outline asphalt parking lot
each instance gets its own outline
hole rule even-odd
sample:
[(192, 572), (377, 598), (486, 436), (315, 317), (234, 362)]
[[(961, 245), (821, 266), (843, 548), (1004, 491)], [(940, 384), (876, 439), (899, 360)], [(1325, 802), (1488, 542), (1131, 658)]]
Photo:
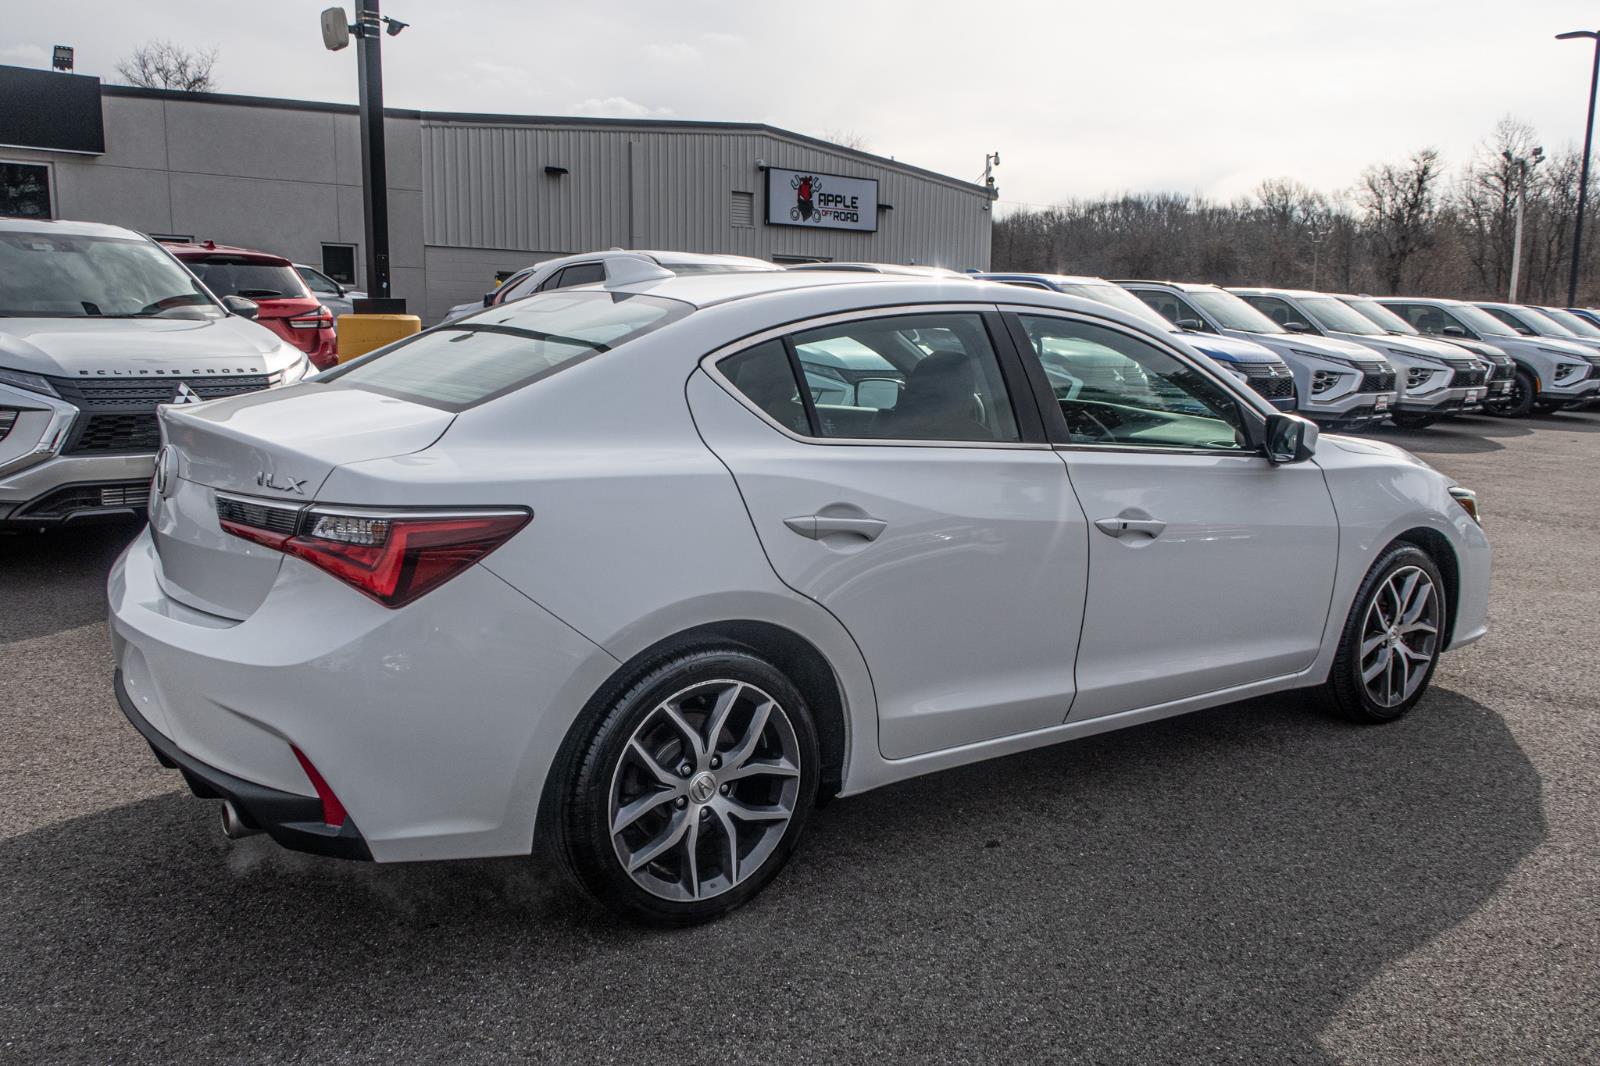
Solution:
[(229, 844), (218, 831), (216, 805), (191, 799), (124, 722), (111, 696), (102, 575), (135, 529), (124, 526), (0, 538), (0, 1061), (253, 1061), (970, 1061), (1378, 1063), (1600, 1062), (1600, 638), (1594, 618), (1600, 569), (1600, 412), (1510, 421), (1464, 418), (1419, 433), (1382, 432), (1480, 491), (1496, 556), (1489, 638), (1444, 660), (1425, 703), (1396, 725), (1360, 729), (1326, 719), (1298, 697), (1272, 697), (912, 781), (821, 809), (789, 870), (750, 906), (711, 927), (667, 933), (620, 925), (528, 859), (378, 868), (286, 853), (262, 837)]

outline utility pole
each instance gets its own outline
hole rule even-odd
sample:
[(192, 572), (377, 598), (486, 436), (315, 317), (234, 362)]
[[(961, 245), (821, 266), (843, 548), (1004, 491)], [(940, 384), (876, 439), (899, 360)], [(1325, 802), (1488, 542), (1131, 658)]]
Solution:
[(1586, 30), (1568, 32), (1555, 35), (1558, 40), (1585, 38), (1593, 40), (1595, 47), (1586, 120), (1586, 128), (1578, 194), (1567, 302), (1566, 307), (1577, 306), (1576, 296), (1581, 259), (1582, 236), (1592, 143), (1597, 85), (1600, 85), (1600, 31)]
[(1509, 151), (1502, 152), (1502, 156), (1513, 174), (1516, 185), (1514, 193), (1516, 200), (1513, 256), (1510, 275), (1508, 303), (1516, 303), (1521, 259), (1527, 172), (1531, 167), (1543, 161), (1543, 147), (1536, 147), (1528, 157), (1515, 156)]

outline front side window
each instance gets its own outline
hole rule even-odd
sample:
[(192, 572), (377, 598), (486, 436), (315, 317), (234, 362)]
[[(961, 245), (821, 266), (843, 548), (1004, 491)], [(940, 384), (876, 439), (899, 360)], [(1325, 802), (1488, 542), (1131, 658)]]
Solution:
[(1188, 298), (1225, 329), (1268, 334), (1285, 333), (1285, 329), (1232, 293), (1220, 290), (1188, 292)]
[(1070, 443), (1080, 445), (1175, 447), (1234, 452), (1250, 450), (1238, 402), (1226, 389), (1199, 370), (1150, 343), (1117, 330), (1077, 320), (1025, 315), (1019, 318), (1065, 417)]
[(1487, 313), (1519, 334), (1525, 336), (1537, 335), (1535, 329), (1508, 311), (1498, 308), (1487, 308)]
[(154, 243), (141, 238), (73, 235), (59, 232), (0, 231), (0, 315), (15, 317), (216, 317), (223, 313), (194, 277)]
[(308, 268), (297, 268), (297, 271), (310, 290), (315, 294), (337, 296), (341, 294), (340, 286), (330, 278), (318, 271)]
[(1366, 336), (1382, 336), (1386, 331), (1344, 302), (1333, 297), (1317, 295), (1300, 298), (1300, 304), (1313, 319), (1312, 324), (1329, 331)]
[[(1021, 439), (993, 345), (981, 314), (941, 313), (864, 319), (797, 333), (782, 342), (769, 342), (723, 360), (717, 368), (739, 391), (781, 425), (796, 432), (824, 438), (929, 441), (1010, 442)], [(805, 393), (798, 391), (796, 372), (804, 378)], [(796, 421), (796, 400), (805, 418)]]
[(422, 333), (413, 338), (323, 373), (317, 381), (365, 388), (398, 398), (451, 411), (463, 410), (523, 387), (567, 367), (616, 348), (689, 313), (692, 307), (679, 301), (635, 294), (588, 291), (547, 293)]
[(1309, 326), (1302, 314), (1281, 298), (1259, 295), (1248, 295), (1243, 297), (1246, 303), (1268, 317), (1278, 326), (1287, 329), (1289, 323), (1296, 322)]

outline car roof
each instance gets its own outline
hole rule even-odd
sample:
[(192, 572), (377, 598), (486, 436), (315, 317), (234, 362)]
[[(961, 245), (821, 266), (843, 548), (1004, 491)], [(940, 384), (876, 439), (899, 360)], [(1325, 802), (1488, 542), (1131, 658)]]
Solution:
[(518, 270), (517, 275), (534, 269), (553, 268), (575, 263), (582, 263), (629, 257), (644, 257), (669, 267), (672, 263), (747, 266), (753, 270), (777, 271), (782, 268), (759, 258), (728, 254), (688, 252), (684, 251), (610, 248), (566, 255), (543, 259)]
[(0, 216), (0, 232), (23, 232), (55, 233), (78, 236), (118, 237), (132, 239), (149, 239), (143, 234), (124, 227), (101, 223), (54, 219), (28, 218), (17, 216)]
[[(563, 291), (576, 291), (586, 288), (639, 293), (679, 300), (700, 308), (788, 292), (836, 287), (859, 291), (866, 285), (880, 288), (885, 303), (948, 301), (1025, 304), (1086, 309), (1098, 314), (1117, 310), (1092, 300), (1046, 290), (1025, 288), (998, 282), (974, 280), (965, 275), (941, 276), (916, 276), (857, 272), (787, 271), (684, 275), (612, 286), (591, 285)], [(512, 307), (527, 301), (518, 301), (503, 306)]]
[(1313, 290), (1306, 290), (1283, 288), (1240, 286), (1228, 286), (1225, 291), (1236, 293), (1247, 293), (1265, 295), (1271, 295), (1295, 298), (1326, 296), (1334, 295)]
[(165, 247), (180, 259), (189, 258), (202, 258), (220, 254), (232, 258), (242, 258), (252, 262), (289, 266), (293, 266), (287, 258), (272, 253), (235, 246), (217, 244), (213, 241), (208, 240), (203, 242), (162, 242)]
[(948, 268), (924, 264), (899, 264), (858, 261), (828, 262), (792, 264), (787, 269), (792, 271), (809, 272), (839, 272), (893, 274), (905, 276), (967, 278), (971, 276)]
[(1022, 271), (989, 271), (980, 273), (974, 276), (977, 280), (1029, 279), (1042, 280), (1057, 284), (1100, 285), (1112, 285), (1116, 284), (1098, 276), (1084, 276)]

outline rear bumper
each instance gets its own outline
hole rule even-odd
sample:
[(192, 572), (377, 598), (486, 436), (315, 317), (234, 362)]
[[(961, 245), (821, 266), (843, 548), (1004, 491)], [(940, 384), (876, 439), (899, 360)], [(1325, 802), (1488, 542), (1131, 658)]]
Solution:
[(286, 558), (264, 599), (241, 621), (188, 608), (165, 591), (166, 574), (147, 527), (113, 567), (108, 584), (113, 653), (120, 692), (138, 712), (135, 729), (164, 739), (158, 749), (211, 791), (226, 796), (251, 787), (236, 803), (270, 833), (272, 824), (296, 826), (271, 834), (292, 848), (321, 843), (303, 830), (307, 818), (320, 825), (319, 800), (294, 751), (313, 762), (348, 813), (372, 859), (379, 862), (528, 854), (545, 776), (576, 714), (618, 664), (604, 652), (480, 566), (472, 568), (405, 608), (389, 610), (298, 559)]
[(348, 818), (338, 830), (323, 823), (321, 802), (317, 797), (300, 795), (269, 788), (229, 774), (190, 756), (146, 721), (127, 692), (120, 669), (114, 675), (115, 696), (126, 718), (148, 743), (161, 765), (180, 771), (192, 793), (198, 798), (231, 800), (248, 827), (260, 830), (288, 849), (339, 858), (372, 861), (371, 851), (352, 819)]

